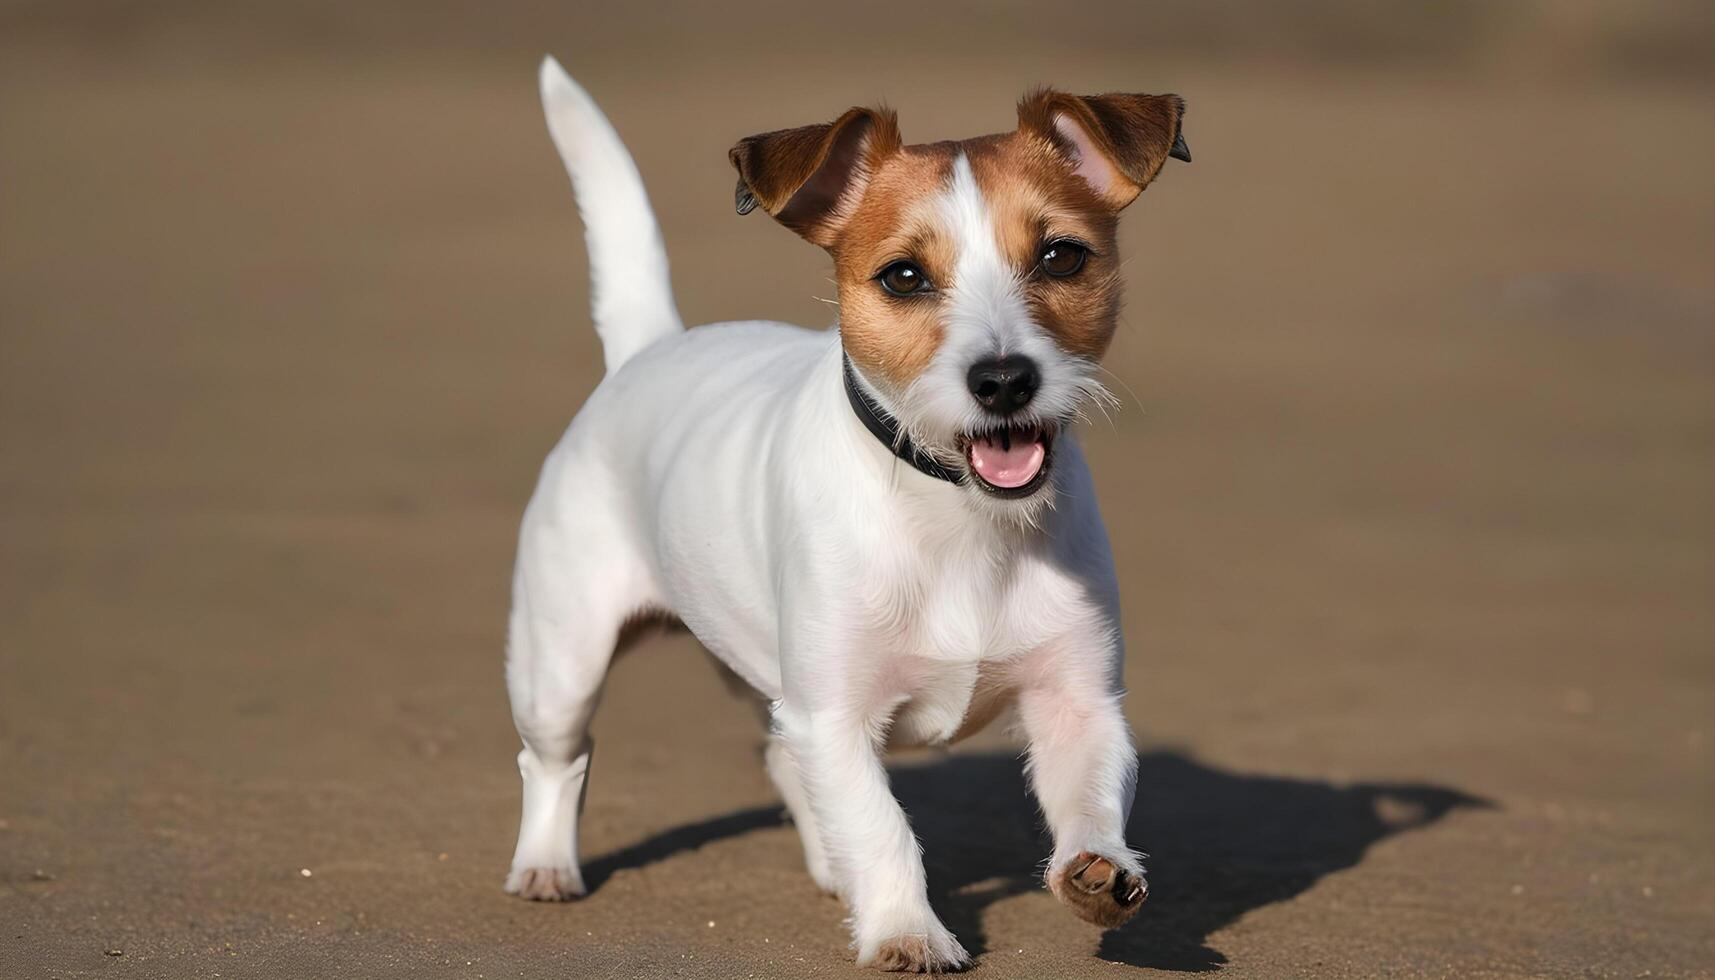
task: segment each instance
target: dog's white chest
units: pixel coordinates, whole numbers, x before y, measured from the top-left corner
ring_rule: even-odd
[[[975,666],[977,662],[1006,653],[997,647],[1008,645],[1007,596],[1011,589],[1001,576],[947,564],[927,570],[914,583],[915,602],[904,600],[913,607],[908,629],[912,637],[907,649],[918,657],[945,663]]]
[[[894,717],[891,741],[898,745],[945,744],[982,728],[1012,701],[1009,660],[1032,640],[1021,635],[1010,607],[1015,598],[1013,576],[963,567],[942,567],[915,580],[910,599],[899,600],[909,611],[895,640],[897,696],[902,702]]]

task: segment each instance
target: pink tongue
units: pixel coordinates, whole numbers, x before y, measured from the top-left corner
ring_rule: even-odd
[[[993,486],[1008,489],[1024,486],[1036,477],[1044,461],[1046,449],[1040,440],[1025,441],[1017,438],[1011,440],[1011,449],[1003,449],[1000,442],[986,438],[971,444],[969,455],[972,467],[983,480]]]

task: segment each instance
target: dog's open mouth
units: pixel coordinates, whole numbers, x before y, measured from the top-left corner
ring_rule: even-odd
[[[1052,429],[1039,425],[1016,425],[969,435],[965,441],[966,462],[979,488],[1003,497],[1025,497],[1035,492],[1046,481],[1051,463]]]

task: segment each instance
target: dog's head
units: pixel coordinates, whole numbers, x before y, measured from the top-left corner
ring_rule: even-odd
[[[1116,217],[1153,180],[1169,157],[1190,160],[1179,132],[1184,103],[1175,95],[1112,94],[1086,97],[1039,90],[1020,102],[1016,131],[955,142],[904,146],[892,111],[854,108],[830,123],[752,136],[728,154],[739,174],[736,206],[742,215],[759,205],[777,220],[833,255],[839,289],[841,341],[858,374],[919,449],[971,476],[965,483],[990,498],[1039,502],[1050,494],[1054,436],[1079,417],[1088,400],[1108,397],[1095,374],[1115,331],[1121,296]]]

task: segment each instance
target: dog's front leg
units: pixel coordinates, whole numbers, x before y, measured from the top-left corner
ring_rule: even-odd
[[[1137,755],[1120,704],[1117,650],[1084,649],[1069,643],[1040,652],[1019,691],[1019,715],[1029,743],[1028,766],[1030,780],[1055,840],[1046,882],[1057,897],[1081,918],[1108,929],[1124,923],[1140,908],[1148,891],[1139,855],[1128,847],[1124,835],[1135,786]]]
[[[969,956],[930,908],[919,846],[900,805],[892,795],[880,755],[875,718],[860,717],[836,707],[799,711],[788,701],[776,715],[781,735],[788,741],[800,768],[803,784],[851,912],[858,965],[903,972],[950,972],[969,966]]]

